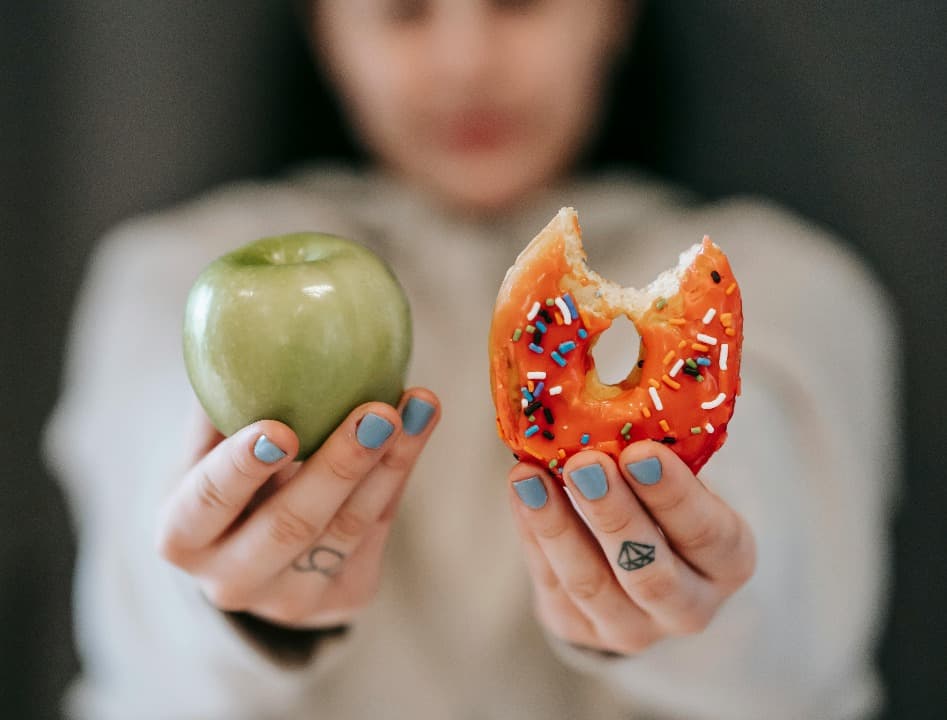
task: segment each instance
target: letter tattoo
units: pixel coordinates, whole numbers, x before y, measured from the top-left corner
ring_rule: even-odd
[[[292,563],[292,567],[299,572],[317,572],[328,577],[334,577],[340,570],[346,555],[336,550],[325,546],[316,546],[299,557]]]

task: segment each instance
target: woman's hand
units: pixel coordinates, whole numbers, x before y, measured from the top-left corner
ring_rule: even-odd
[[[379,402],[368,403],[354,410],[315,453],[303,463],[294,462],[299,440],[288,426],[272,420],[257,421],[224,440],[204,417],[201,448],[196,452],[196,461],[166,503],[158,525],[158,548],[162,556],[195,577],[208,600],[223,611],[244,611],[280,625],[303,628],[321,628],[347,623],[373,598],[379,581],[384,546],[407,478],[439,417],[438,401],[431,391],[415,388],[405,392],[398,409]]]
[[[646,441],[628,446],[621,454],[619,464],[603,453],[588,450],[571,457],[564,467],[565,483],[588,522],[588,527],[574,510],[559,481],[532,465],[518,463],[510,473],[510,497],[534,586],[536,611],[541,622],[554,635],[576,645],[623,654],[636,654],[664,637],[699,633],[706,627],[724,600],[749,580],[755,568],[755,542],[749,526],[733,509],[703,485],[679,458],[663,444]]]

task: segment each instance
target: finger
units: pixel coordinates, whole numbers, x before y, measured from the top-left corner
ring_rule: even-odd
[[[619,584],[598,544],[573,509],[566,495],[548,475],[532,466],[520,463],[511,470],[511,500],[518,518],[534,538],[567,595],[591,622],[596,631],[597,645],[606,649],[632,653],[650,644],[656,635],[654,624],[645,612],[632,601]]]
[[[400,418],[393,407],[379,402],[372,402],[359,407],[346,418],[319,449],[284,486],[264,501],[245,521],[242,526],[222,541],[217,552],[209,560],[204,572],[228,587],[228,593],[243,597],[277,575],[305,551],[324,533],[341,506],[396,441],[400,431]],[[319,560],[330,561],[329,551]]]
[[[619,465],[628,485],[664,532],[668,542],[681,557],[702,574],[728,589],[735,589],[747,581],[754,571],[756,554],[753,533],[743,518],[698,479],[675,453],[660,443],[640,442],[629,446],[621,453]]]
[[[238,517],[259,489],[273,473],[291,463],[298,447],[298,439],[289,427],[277,421],[265,420],[251,424],[218,444],[189,470],[165,504],[158,525],[158,545],[162,556],[178,564],[186,563],[191,556],[210,545],[224,533]]]
[[[720,601],[712,585],[676,556],[653,521],[619,473],[614,461],[606,454],[596,451],[585,451],[570,458],[564,468],[564,477],[595,538],[608,559],[611,570],[628,596],[666,630],[683,633],[702,628],[712,616]]]

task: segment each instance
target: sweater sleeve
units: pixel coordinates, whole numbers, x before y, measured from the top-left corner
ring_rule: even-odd
[[[554,648],[569,665],[598,676],[660,717],[713,718],[851,718],[868,716],[880,708],[883,693],[874,666],[875,643],[882,625],[891,560],[890,518],[896,501],[898,470],[898,332],[885,294],[861,265],[832,239],[772,208],[740,201],[672,228],[662,242],[680,244],[681,233],[711,234],[729,254],[744,296],[745,331],[743,385],[725,446],[702,471],[701,478],[749,521],[759,545],[757,570],[752,580],[725,603],[710,626],[698,636],[665,639],[636,657],[611,659],[553,641]]]
[[[320,677],[344,651],[347,644],[344,632],[297,634],[275,631],[254,620],[221,613],[204,599],[193,579],[158,557],[154,542],[157,513],[162,501],[182,475],[188,418],[196,402],[186,378],[181,351],[181,324],[186,293],[203,264],[227,249],[194,231],[194,222],[181,223],[157,218],[126,225],[103,242],[95,254],[80,295],[69,340],[63,392],[45,433],[46,458],[63,486],[75,517],[79,546],[75,585],[76,627],[82,670],[66,701],[71,718],[291,718],[303,716],[302,706]],[[284,228],[256,227],[230,217],[249,237]],[[211,223],[207,231],[230,233],[227,223]],[[318,717],[318,705],[305,709],[305,717]],[[251,207],[247,216],[266,217]]]

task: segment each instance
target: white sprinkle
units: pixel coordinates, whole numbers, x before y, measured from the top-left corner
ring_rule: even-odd
[[[684,359],[678,359],[676,363],[672,367],[668,373],[669,377],[673,378],[679,373],[682,368],[684,364]]]
[[[649,392],[654,406],[657,411],[663,411],[663,405],[655,387],[649,387]]]
[[[523,398],[521,400],[521,407],[524,408],[528,405],[527,399]]]
[[[696,336],[697,340],[708,345],[715,345],[718,343],[718,339],[714,337],[705,334],[699,333]]]
[[[728,350],[728,344],[725,343],[720,346],[719,363],[720,368],[723,372],[727,370]]]
[[[562,387],[557,385],[550,388],[549,387],[548,394],[551,395],[559,395],[562,391]]]
[[[707,325],[711,322],[714,317],[716,313],[716,308],[709,308],[705,314],[702,319],[703,324]]]
[[[547,375],[545,371],[532,371],[527,373],[527,379],[536,380],[540,380],[545,379]]]
[[[704,427],[705,430],[708,434],[712,434],[716,431],[714,427],[710,422],[706,423]]]
[[[534,320],[538,313],[540,309],[540,303],[536,300],[527,315],[527,320],[530,321]]]
[[[701,403],[701,408],[707,410],[714,409],[723,403],[726,398],[725,393],[720,392],[716,398],[710,401],[705,402]]]
[[[555,304],[559,309],[562,315],[563,319],[563,323],[566,325],[571,325],[572,321],[572,316],[570,311],[566,303],[560,296],[555,299]]]

